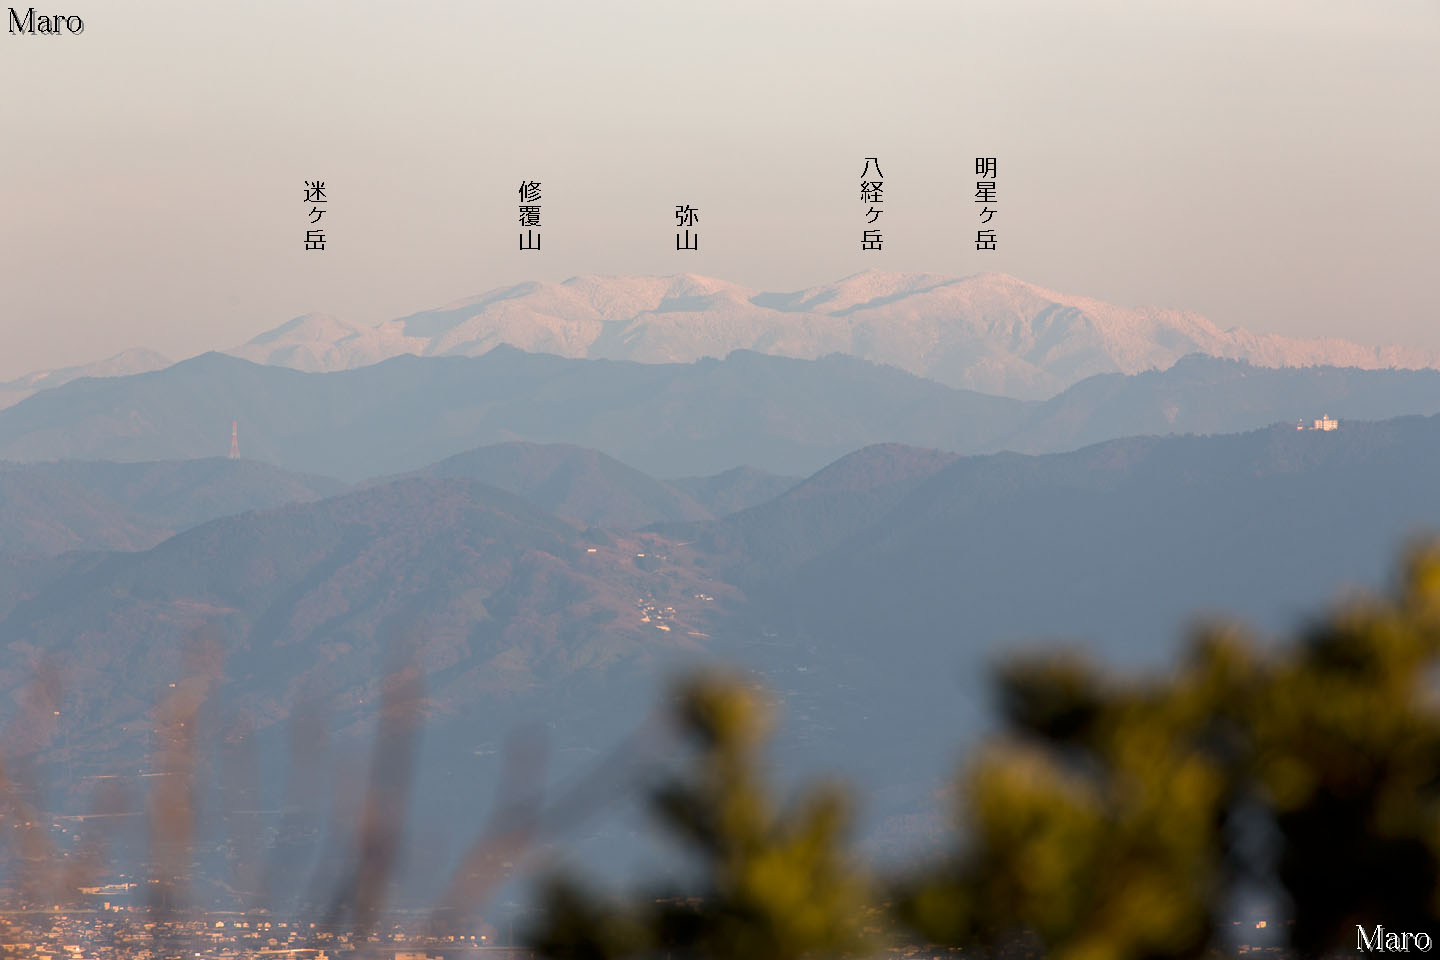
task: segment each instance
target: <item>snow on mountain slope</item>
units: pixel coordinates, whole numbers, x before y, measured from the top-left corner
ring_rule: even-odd
[[[148,372],[170,366],[171,360],[153,351],[136,348],[90,364],[46,371],[37,371],[6,382],[0,382],[0,409],[7,408],[42,390],[53,388],[83,377],[113,377]]]
[[[1023,398],[1046,398],[1093,374],[1164,368],[1190,352],[1239,359],[1266,366],[1434,367],[1440,360],[1434,352],[1397,347],[1371,347],[1334,339],[1311,340],[1223,329],[1195,312],[1151,307],[1124,307],[1053,291],[999,273],[959,277],[867,271],[829,284],[789,293],[759,292],[721,280],[685,274],[666,277],[584,276],[557,283],[524,282],[367,328],[319,315],[300,317],[229,352],[251,360],[305,370],[337,370],[368,364],[397,354],[478,356],[501,344],[560,356],[655,362],[685,362],[742,349],[807,359],[839,352],[887,364],[958,387]]]
[[[426,343],[424,339],[404,337],[391,323],[373,327],[361,327],[326,314],[311,313],[298,317],[227,352],[254,362],[287,367],[308,372],[325,372],[365,366],[405,353],[423,353]]]

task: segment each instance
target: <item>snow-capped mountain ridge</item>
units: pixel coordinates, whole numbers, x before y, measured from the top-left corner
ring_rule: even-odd
[[[761,292],[722,280],[690,274],[667,276],[578,276],[560,283],[527,282],[503,287],[368,328],[321,315],[299,317],[228,352],[251,360],[305,370],[343,370],[405,353],[427,356],[482,354],[501,344],[574,358],[600,358],[646,362],[688,362],[741,349],[808,359],[839,352],[894,366],[954,386],[1015,397],[1044,398],[1094,374],[1164,368],[1191,352],[1243,360],[1262,366],[1435,367],[1440,355],[1416,348],[1367,346],[1336,339],[1304,339],[1223,328],[1191,311],[1152,307],[1121,307],[1087,297],[1060,293],[1000,273],[959,277],[866,271],[832,283],[793,292]]]
[[[161,354],[142,348],[133,348],[97,362],[52,370],[36,371],[5,382],[0,382],[0,410],[9,407],[40,391],[53,388],[86,377],[112,377],[153,371],[169,366],[171,361]]]

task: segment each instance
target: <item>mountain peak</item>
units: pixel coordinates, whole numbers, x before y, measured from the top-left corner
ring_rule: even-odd
[[[327,313],[312,312],[298,316],[271,330],[260,334],[248,341],[246,345],[272,345],[282,343],[307,342],[333,340],[360,333],[360,328]]]
[[[230,352],[261,362],[307,370],[333,370],[369,364],[398,354],[479,356],[500,344],[565,357],[684,363],[742,350],[807,359],[841,353],[892,366],[955,387],[1027,399],[1044,399],[1083,379],[1103,373],[1135,373],[1169,366],[1190,352],[1242,360],[1269,367],[1322,364],[1363,367],[1432,367],[1440,361],[1432,352],[1393,347],[1370,347],[1339,340],[1305,340],[1221,328],[1196,313],[1176,309],[1118,306],[1084,296],[1061,293],[1001,272],[983,272],[962,276],[869,269],[823,285],[790,292],[757,291],[722,279],[684,272],[664,276],[578,275],[559,283],[529,281],[500,288],[365,329],[318,313],[298,318]]]
[[[85,377],[97,378],[123,376],[154,371],[169,366],[172,361],[155,351],[142,348],[131,348],[97,362],[54,370],[32,372],[8,382],[0,382],[0,410],[11,406],[42,390],[51,389]]]

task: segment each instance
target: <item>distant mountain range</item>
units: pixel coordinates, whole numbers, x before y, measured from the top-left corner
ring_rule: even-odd
[[[255,461],[212,459],[128,463],[68,461],[26,464],[0,462],[0,552],[47,555],[70,551],[135,550],[154,546],[177,532],[219,517],[329,497],[345,489],[345,484],[328,478],[295,474]]]
[[[632,529],[656,522],[713,519],[711,512],[674,486],[652,478],[604,454],[567,444],[539,445],[519,441],[485,447],[457,455],[418,472],[428,478],[462,478],[478,480],[523,497],[555,515],[613,529]]]
[[[1026,399],[1045,399],[1092,375],[1163,369],[1192,352],[1272,367],[1322,365],[1365,368],[1423,368],[1437,365],[1436,351],[1360,345],[1337,339],[1304,339],[1223,329],[1193,312],[1150,307],[1130,308],[1057,292],[998,273],[964,277],[867,271],[833,283],[794,292],[765,292],[704,276],[583,276],[556,283],[521,283],[366,328],[320,313],[299,317],[227,352],[256,362],[310,371],[348,370],[402,354],[426,356],[479,356],[502,344],[565,357],[681,364],[742,350],[809,359],[840,353],[896,367],[953,387]]]
[[[11,641],[28,638],[54,653],[75,649],[88,669],[109,663],[138,686],[165,673],[188,636],[207,622],[222,628],[248,652],[241,669],[254,685],[288,684],[334,645],[349,649],[350,662],[327,671],[337,684],[352,682],[363,688],[375,682],[386,643],[405,630],[417,630],[430,668],[451,671],[468,693],[520,694],[554,670],[604,669],[628,646],[631,655],[647,656],[644,640],[693,647],[685,630],[647,631],[636,613],[636,599],[670,582],[660,595],[668,605],[689,601],[677,622],[691,629],[711,616],[671,575],[653,577],[634,561],[645,540],[619,537],[559,519],[515,496],[471,480],[408,478],[319,501],[219,519],[186,531],[147,551],[74,558],[74,568],[8,611],[0,635]],[[102,696],[89,702],[98,721],[116,721],[125,702]],[[282,691],[271,687],[274,711],[288,710]]]
[[[1440,524],[1440,370],[1428,356],[1219,330],[1193,313],[1116,308],[989,274],[965,279],[869,273],[796,294],[764,294],[703,278],[592,278],[516,287],[367,329],[303,317],[228,354],[207,354],[172,365],[144,352],[0,386],[26,396],[0,411],[0,703],[23,744],[8,744],[7,773],[56,784],[57,806],[74,811],[86,802],[83,776],[143,774],[160,696],[203,696],[208,744],[229,750],[236,730],[253,730],[274,757],[301,704],[325,711],[338,742],[354,747],[367,733],[385,671],[407,661],[424,675],[426,827],[468,817],[495,782],[505,730],[532,720],[558,745],[557,781],[604,754],[643,715],[676,665],[713,657],[755,667],[785,702],[779,764],[788,773],[843,769],[869,785],[870,826],[909,839],[960,742],[984,728],[987,665],[1025,640],[1072,637],[1123,663],[1158,662],[1174,652],[1180,627],[1198,612],[1231,611],[1279,629],[1347,583],[1379,583],[1399,541]],[[1340,419],[1337,432],[1294,429],[1325,414]],[[243,459],[224,459],[235,420]]]
[[[1059,455],[938,458],[932,452],[875,448],[859,451],[778,499],[712,524],[671,533],[711,560],[709,569],[743,586],[762,641],[741,645],[738,654],[783,685],[805,738],[799,755],[816,758],[834,749],[875,788],[878,807],[944,778],[959,746],[988,727],[993,707],[990,669],[1019,650],[1064,644],[1123,670],[1173,665],[1188,632],[1204,617],[1237,618],[1264,633],[1289,630],[1355,588],[1386,585],[1400,548],[1414,536],[1440,534],[1440,417],[1410,417],[1378,423],[1350,422],[1333,434],[1280,427],[1237,435],[1122,439]]]
[[[784,761],[790,769],[849,769],[874,788],[871,810],[894,826],[925,806],[956,745],[985,724],[984,676],[993,658],[1029,639],[1078,638],[1124,663],[1159,662],[1174,653],[1183,623],[1198,612],[1235,611],[1265,628],[1283,627],[1346,584],[1379,584],[1405,536],[1440,526],[1440,417],[1410,417],[1375,423],[1349,421],[1333,434],[1280,426],[1232,436],[1121,439],[1064,454],[967,456],[888,443],[854,452],[768,500],[719,519],[684,519],[695,501],[675,500],[668,485],[582,449],[505,444],[333,497],[212,519],[143,550],[75,553],[33,563],[0,552],[0,701],[14,703],[39,662],[59,670],[64,728],[33,728],[35,756],[88,773],[140,771],[155,695],[184,673],[186,652],[206,643],[217,710],[242,710],[258,730],[280,731],[304,698],[330,704],[336,730],[359,736],[385,664],[402,651],[426,673],[427,747],[451,757],[438,798],[456,804],[487,790],[495,768],[475,758],[518,718],[543,718],[574,757],[600,756],[656,694],[659,678],[681,661],[717,656],[758,668],[785,700]],[[168,502],[199,502],[182,491],[216,489],[223,460],[181,476],[176,465],[133,466],[134,476],[101,478],[106,467],[67,465],[69,490],[103,491],[136,507],[169,482]],[[607,499],[631,522],[643,511],[680,518],[630,532],[558,517],[539,503],[580,513]],[[276,497],[314,494],[275,473]],[[33,500],[31,514],[73,508],[69,500]],[[476,474],[516,485],[519,496],[473,478]],[[579,495],[594,483],[596,503]]]
[[[1046,402],[1028,402],[959,390],[888,367],[840,355],[805,361],[748,352],[683,365],[568,359],[501,346],[480,357],[417,358],[408,355],[350,371],[308,374],[211,353],[144,375],[75,381],[0,411],[0,459],[29,462],[60,459],[142,461],[213,457],[227,452],[232,419],[239,422],[241,453],[293,472],[355,482],[419,470],[466,451],[503,442],[567,443],[603,453],[629,467],[662,478],[711,476],[745,465],[780,476],[804,476],[867,444],[893,442],[969,454],[1006,450],[1029,453],[1057,452],[1125,436],[1236,432],[1328,414],[1348,421],[1440,412],[1440,371],[1373,371],[1319,367],[1270,369],[1230,360],[1190,357],[1167,370],[1094,376]],[[667,496],[706,496],[673,488]]]
[[[8,381],[0,382],[0,409],[11,406],[43,390],[51,389],[84,377],[115,377],[157,370],[170,365],[171,361],[159,353],[143,349],[131,349],[96,363],[33,373]]]
[[[297,474],[251,460],[212,458],[153,462],[66,461],[25,464],[0,462],[0,554],[47,557],[74,551],[133,551],[147,549],[180,532],[218,518],[332,497],[347,489],[347,484],[329,478]],[[656,524],[711,521],[765,502],[802,479],[769,474],[753,468],[736,468],[717,475],[666,482],[650,477],[599,452],[570,445],[509,442],[467,451],[409,475],[414,478],[479,480],[563,519],[614,530],[631,530]],[[383,486],[403,477],[372,480],[367,486]]]
[[[962,277],[868,271],[828,284],[793,292],[765,292],[701,276],[583,276],[556,283],[529,282],[501,288],[440,307],[366,327],[320,313],[302,315],[225,352],[254,362],[309,372],[352,370],[403,355],[433,357],[480,356],[501,345],[564,357],[683,364],[740,350],[808,360],[838,353],[896,367],[952,387],[1019,399],[1042,400],[1094,375],[1165,369],[1189,354],[1242,360],[1264,367],[1332,366],[1365,369],[1422,369],[1440,366],[1440,352],[1399,346],[1363,345],[1335,338],[1309,339],[1224,329],[1194,312],[1153,307],[1121,307],[1086,297],[1056,292],[1000,273]],[[34,373],[0,384],[0,410],[38,392],[84,377],[107,377],[159,370],[170,362],[152,351],[136,349],[90,365]]]
[[[570,443],[600,451],[656,477],[707,476],[745,464],[783,475],[803,475],[865,444],[890,439],[974,451],[997,433],[1020,427],[1027,405],[959,390],[842,355],[811,362],[747,353],[687,365],[563,359],[502,346],[481,357],[421,358],[406,356],[350,371],[310,374],[210,353],[146,375],[77,381],[0,412],[0,459],[171,460],[224,454],[229,445],[231,421],[239,421],[241,454],[291,470],[355,481],[416,470],[467,450],[509,440]]]

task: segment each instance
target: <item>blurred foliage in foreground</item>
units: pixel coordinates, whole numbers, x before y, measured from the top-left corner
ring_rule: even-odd
[[[707,957],[758,960],[865,955],[881,929],[910,940],[990,950],[1037,942],[1048,957],[1076,960],[1197,957],[1220,946],[1241,892],[1264,891],[1290,915],[1290,945],[1304,956],[1354,945],[1356,926],[1433,932],[1440,904],[1440,546],[1412,550],[1391,596],[1354,601],[1279,646],[1262,646],[1236,627],[1204,628],[1173,676],[1122,679],[1068,655],[1030,658],[1004,666],[996,682],[1005,726],[963,774],[956,847],[937,862],[874,885],[844,847],[845,796],[833,788],[813,790],[789,808],[774,799],[758,771],[767,724],[762,701],[740,680],[716,675],[694,679],[680,691],[679,715],[698,749],[692,771],[655,793],[654,808],[660,823],[701,855],[704,881],[692,891],[651,890],[624,903],[606,902],[569,880],[552,881],[532,941],[542,954],[558,958]]]
[[[760,751],[769,728],[768,710],[762,700],[736,678],[717,674],[697,677],[681,688],[678,700],[679,720],[699,751],[693,771],[658,789],[653,802],[661,823],[699,856],[705,870],[705,886],[694,891],[657,890],[625,906],[600,902],[570,881],[556,880],[546,893],[547,926],[535,936],[535,947],[548,956],[594,958],[669,956],[776,958],[856,955],[866,943],[861,929],[869,916],[866,879],[842,849],[847,803],[839,789],[822,787],[811,790],[789,809],[781,809],[760,775]]]

